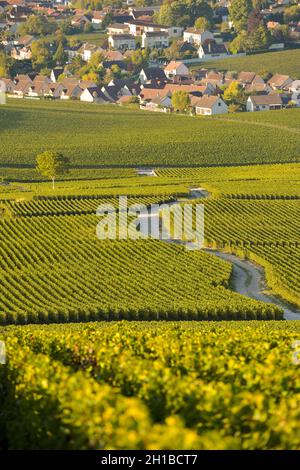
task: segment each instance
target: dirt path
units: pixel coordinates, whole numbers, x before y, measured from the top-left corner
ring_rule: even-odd
[[[232,290],[244,296],[264,302],[274,304],[282,308],[284,312],[284,319],[289,320],[300,320],[300,311],[284,303],[284,301],[267,291],[267,285],[263,268],[250,261],[242,259],[232,254],[206,248],[205,247],[204,251],[212,256],[216,256],[228,262],[232,263],[233,267],[231,282],[231,286]],[[203,188],[190,188],[189,194],[185,199],[181,199],[180,201],[205,198],[210,194]],[[146,212],[139,215],[140,220],[149,223],[151,218],[155,218],[159,221],[159,216],[158,212],[151,215]],[[193,249],[193,243],[177,240],[165,239],[161,241],[169,243],[173,243],[186,246],[190,245],[190,248]],[[140,225],[141,232],[143,229],[149,230],[142,222]],[[178,202],[174,202],[169,204],[171,206]]]
[[[247,260],[244,260],[232,254],[209,249],[204,249],[207,253],[214,255],[233,264],[232,285],[232,289],[237,292],[250,298],[277,305],[284,310],[284,318],[288,320],[300,320],[300,312],[295,308],[286,305],[281,299],[266,292],[267,287],[263,268]]]

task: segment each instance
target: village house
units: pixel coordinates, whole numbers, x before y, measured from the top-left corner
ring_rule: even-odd
[[[165,83],[167,82],[167,78],[165,74],[164,70],[159,67],[146,67],[141,70],[141,71],[139,75],[139,80],[142,85],[156,83],[162,82],[160,83]]]
[[[64,87],[62,83],[50,83],[52,84],[48,84],[48,89],[47,87],[44,93],[44,96],[49,98],[56,99],[60,99],[63,91]]]
[[[145,109],[151,111],[166,112],[170,112],[172,107],[172,102],[171,98],[168,93],[164,96],[158,96],[154,97],[149,101],[140,106],[141,109]]]
[[[275,74],[268,80],[268,85],[274,90],[280,90],[280,89],[284,90],[288,90],[288,88],[291,84],[293,82],[292,78],[287,75]]]
[[[169,40],[168,33],[163,31],[159,31],[149,32],[145,31],[142,35],[142,47],[145,48],[165,48],[169,47]]]
[[[283,104],[282,99],[280,95],[276,93],[272,93],[267,95],[253,95],[248,97],[246,105],[247,112],[263,111],[276,110],[283,108]]]
[[[31,44],[37,39],[34,36],[30,35],[25,35],[21,37],[16,41],[15,40],[15,45],[21,46],[23,47],[27,47],[31,46]]]
[[[194,28],[188,28],[184,31],[183,36],[183,40],[186,42],[199,46],[205,42],[207,40],[214,40],[214,36],[211,32],[206,30],[204,31]]]
[[[175,26],[166,26],[139,20],[134,20],[126,22],[130,30],[130,33],[135,36],[141,36],[145,32],[165,32],[170,37],[181,37],[183,28]]]
[[[79,99],[81,95],[83,90],[82,89],[78,84],[79,83],[68,83],[65,85],[64,83],[64,87],[61,93],[61,99],[64,100],[68,100]]]
[[[81,29],[87,24],[91,24],[92,22],[90,18],[86,15],[85,14],[77,13],[71,20],[71,25]]]
[[[179,61],[171,61],[164,69],[165,74],[167,78],[171,79],[176,76],[188,76],[189,74],[189,70],[183,62]]]
[[[65,69],[61,67],[57,67],[53,69],[52,68],[50,75],[50,80],[54,83],[56,83],[57,82],[60,75],[63,74],[64,70]]]
[[[129,49],[135,49],[135,41],[134,37],[130,34],[117,34],[115,35],[111,35],[108,37],[108,41],[109,47],[110,47],[114,49],[124,50]]]
[[[197,115],[211,115],[224,114],[228,113],[228,107],[224,101],[218,96],[204,96],[200,98],[199,99],[195,106],[195,111]]]
[[[91,58],[94,53],[100,51],[98,52],[102,52],[102,48],[94,44],[84,43],[78,51],[78,54],[81,55],[82,59],[87,62],[90,61]]]
[[[11,49],[11,57],[16,60],[22,61],[23,60],[30,60],[32,57],[31,47],[20,47],[16,46]]]
[[[126,34],[130,32],[128,25],[120,23],[114,23],[109,26],[108,25],[107,31],[109,35]]]
[[[202,44],[201,44],[198,50],[198,54],[199,58],[204,60],[225,58],[228,56],[228,52],[224,44],[217,44],[216,41],[212,40],[207,40]]]
[[[244,85],[254,84],[256,83],[263,84],[265,83],[263,79],[258,75],[254,72],[245,72],[243,71],[238,74],[237,80]]]
[[[93,11],[92,14],[92,25],[94,29],[101,29],[103,21],[105,17],[105,15],[100,11]]]
[[[80,96],[80,101],[92,103],[105,104],[109,103],[110,101],[103,93],[100,89],[99,87],[87,87],[85,89]]]

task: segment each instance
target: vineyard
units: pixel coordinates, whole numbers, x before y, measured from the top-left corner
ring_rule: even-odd
[[[187,194],[189,187],[203,186],[212,192],[211,197],[202,201],[205,205],[205,239],[207,245],[248,257],[264,267],[269,287],[280,296],[296,305],[300,305],[299,190],[299,165],[266,165],[258,167],[161,169],[156,171],[158,177],[140,177],[135,175],[112,179],[65,181],[59,182],[52,196],[49,183],[22,183],[25,197],[21,198],[19,182],[1,188],[0,255],[0,319],[2,324],[51,323],[56,322],[127,319],[133,320],[238,319],[263,319],[282,318],[281,309],[271,304],[266,304],[240,296],[231,290],[231,266],[218,258],[203,252],[187,252],[184,247],[153,240],[99,240],[96,236],[96,229],[99,218],[94,214],[101,204],[118,206],[117,195],[128,195],[128,205],[135,203],[149,205],[154,203],[173,201],[178,195]]]
[[[231,58],[220,60],[209,60],[200,66],[210,69],[215,69],[227,71],[252,71],[258,74],[262,73],[265,70],[274,74],[277,73],[289,75],[293,78],[297,79],[299,75],[298,65],[300,57],[300,52],[298,48],[294,50],[289,50],[274,52],[270,52],[258,54],[248,55],[244,57]],[[194,69],[196,67],[190,67]]]
[[[292,363],[293,342],[299,339],[300,322],[258,322],[198,323],[194,322],[166,323],[119,322],[115,323],[93,323],[87,324],[10,327],[0,330],[0,339],[5,341],[8,361],[6,366],[0,366],[0,388],[3,399],[0,420],[0,443],[9,449],[250,449],[299,449],[299,367]]]
[[[136,111],[109,106],[97,107],[83,103],[72,103],[26,102],[22,100],[15,100],[1,107],[0,120],[0,165],[8,167],[21,167],[25,165],[34,167],[36,155],[44,149],[60,151],[70,158],[73,166],[130,166],[153,165],[179,166],[211,164],[218,165],[278,162],[299,162],[300,133],[287,131],[286,127],[292,127],[292,123],[281,129],[281,120],[287,111],[276,112],[277,127],[268,126],[253,117],[253,124],[244,123],[243,113],[239,113],[235,120],[193,117]]]
[[[98,218],[94,215],[79,215],[57,216],[49,217],[23,217],[4,221],[0,226],[0,271],[1,275],[0,300],[0,323],[31,323],[126,319],[152,320],[157,319],[229,319],[282,318],[281,310],[270,304],[265,304],[243,297],[227,288],[231,271],[231,266],[202,252],[187,252],[184,247],[162,243],[155,240],[100,240],[95,237]]]

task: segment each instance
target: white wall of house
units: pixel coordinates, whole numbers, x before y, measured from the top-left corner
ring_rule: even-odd
[[[213,115],[224,114],[228,113],[228,107],[225,103],[220,97],[214,104],[213,106],[209,108],[198,106],[196,106],[196,114],[203,115]]]
[[[135,49],[135,38],[129,39],[118,38],[117,36],[109,36],[108,41],[110,47],[114,49],[123,50],[131,49]]]
[[[225,53],[205,53],[201,45],[200,46],[198,50],[198,57],[203,60],[213,60],[227,58],[229,54]]]
[[[214,40],[214,35],[210,31],[206,31],[199,33],[194,33],[186,31],[184,31],[183,36],[184,41],[192,44],[196,44],[200,46],[205,40],[210,39]]]
[[[165,68],[165,75],[169,78],[171,78],[175,76],[185,76],[189,75],[189,70],[184,64],[180,64],[177,68],[175,68],[172,70],[166,70]]]
[[[169,47],[169,39],[168,37],[164,35],[152,37],[144,33],[142,36],[142,47],[144,48],[148,47],[149,48],[164,48]]]

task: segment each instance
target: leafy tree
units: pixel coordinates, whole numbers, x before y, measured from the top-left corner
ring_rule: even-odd
[[[287,41],[290,37],[291,33],[288,25],[278,25],[274,30],[273,29],[272,36],[276,41],[280,42],[284,42]]]
[[[55,31],[57,26],[54,22],[50,23],[45,16],[41,15],[33,15],[28,18],[26,22],[20,25],[19,30],[18,32],[22,35],[26,34],[35,35],[46,35],[51,33]]]
[[[9,76],[9,60],[5,52],[0,50],[0,77],[4,78]]]
[[[170,3],[167,2],[162,5],[157,15],[155,15],[155,18],[159,23],[167,25],[183,26],[184,27],[188,26],[192,26],[199,17],[203,17],[210,22],[214,21],[213,20],[213,11],[210,5],[206,2],[202,0],[176,0]]]
[[[64,50],[64,47],[62,42],[60,42],[54,55],[53,59],[55,63],[62,65],[67,61],[67,56]]]
[[[234,27],[237,32],[240,32],[247,29],[247,23],[249,15],[253,8],[251,0],[232,0],[229,9],[230,17],[234,24]]]
[[[187,92],[182,90],[181,90],[174,92],[172,95],[172,105],[174,109],[182,112],[188,109],[188,108],[190,104],[190,98]]]
[[[272,73],[266,70],[261,70],[258,74],[264,81],[267,81],[271,78],[272,74]]]
[[[230,104],[229,104],[228,108],[228,112],[230,113],[234,113],[242,111],[242,106],[240,104],[232,103]]]
[[[245,96],[243,87],[241,83],[235,81],[230,84],[225,90],[223,95],[224,99],[227,103],[237,104],[239,105],[244,103],[245,101]]]
[[[222,33],[226,33],[230,32],[230,30],[229,23],[227,21],[223,21],[220,26],[220,30]]]
[[[285,23],[294,22],[298,22],[300,19],[300,6],[296,5],[292,5],[292,6],[285,8],[283,15],[284,21]]]
[[[36,157],[36,161],[37,165],[36,168],[39,173],[44,176],[52,180],[52,186],[54,191],[55,185],[55,178],[61,175],[66,174],[69,170],[70,164],[69,159],[59,152],[47,151],[41,154]]]
[[[166,58],[169,60],[174,60],[180,57],[180,42],[178,41],[173,41],[169,48],[165,49],[164,53]]]
[[[203,17],[199,17],[195,22],[195,28],[201,30],[201,31],[210,30],[211,26],[211,23],[207,18]]]
[[[130,60],[134,67],[135,71],[140,71],[142,68],[147,66],[148,64],[149,57],[150,51],[149,49],[136,49],[136,50],[132,52]]]
[[[35,41],[33,42],[31,46],[32,58],[32,63],[34,68],[40,69],[48,66],[52,64],[53,60],[52,52],[48,41],[44,39],[39,39],[41,40]]]
[[[236,36],[230,44],[229,47],[229,49],[232,54],[236,54],[241,51],[245,50],[245,49],[247,45],[247,35],[246,31],[242,31],[241,33]]]

